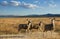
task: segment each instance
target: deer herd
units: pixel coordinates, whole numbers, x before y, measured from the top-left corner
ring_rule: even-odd
[[[54,18],[50,20],[52,22],[49,24],[45,24],[41,21],[40,20],[38,24],[34,24],[29,20],[27,18],[28,23],[26,24],[19,24],[18,28],[18,32],[22,29],[24,29],[27,33],[27,31],[31,31],[33,29],[39,30],[43,32],[50,31],[55,31],[55,18]]]

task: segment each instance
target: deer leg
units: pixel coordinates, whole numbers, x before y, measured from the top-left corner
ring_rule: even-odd
[[[20,30],[20,28],[18,28],[18,33]]]

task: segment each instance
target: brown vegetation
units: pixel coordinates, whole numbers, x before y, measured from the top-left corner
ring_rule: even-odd
[[[46,17],[47,18],[43,17],[45,18],[0,18],[0,34],[4,33],[2,34],[4,34],[5,31],[6,35],[8,33],[18,33],[18,30],[17,29],[19,24],[27,24],[27,20],[25,19],[27,19],[31,20],[33,24],[36,24],[40,22],[38,21],[41,21],[46,24],[47,24],[51,23],[50,18]],[[60,21],[55,21],[56,30],[60,30]],[[56,20],[60,20],[60,18],[56,17]]]
[[[41,21],[46,24],[47,24],[51,23],[50,18],[46,17],[41,18],[43,17],[39,18],[0,18],[0,35],[4,34],[2,35],[7,34],[16,34],[14,35],[19,34],[21,33],[18,32],[18,28],[19,24],[27,24],[27,20],[25,19],[27,19],[31,20],[33,24],[37,24]],[[60,21],[55,21],[55,26],[56,32],[58,32],[60,34]],[[35,36],[35,35],[39,35],[40,37],[40,34],[44,35],[42,34],[44,33],[39,33],[35,30],[32,30],[38,33],[37,34],[35,33],[36,34],[32,37],[29,35],[29,34],[27,35],[31,37],[27,37],[30,38],[35,39]],[[56,19],[54,20],[60,20],[60,17],[55,17]],[[36,39],[39,38],[37,39],[41,39],[38,37]],[[50,38],[47,38],[47,39],[51,39]],[[43,39],[45,39],[45,38],[41,38]],[[23,31],[25,32],[24,29]],[[52,39],[53,39],[55,38],[51,38]],[[49,32],[48,31],[48,33],[49,33]],[[31,35],[32,35],[32,34],[31,33]],[[55,34],[55,36],[56,36],[56,35]],[[58,37],[58,39],[59,39],[59,38]],[[60,36],[60,35],[59,35],[59,36]]]

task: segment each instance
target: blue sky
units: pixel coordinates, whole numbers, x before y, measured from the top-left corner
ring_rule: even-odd
[[[39,15],[44,14],[50,13],[53,14],[60,14],[60,0],[0,0],[0,15],[24,15],[37,14]]]

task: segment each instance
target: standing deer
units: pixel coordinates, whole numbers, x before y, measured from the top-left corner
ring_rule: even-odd
[[[51,35],[52,35],[52,30],[55,31],[55,18],[51,19],[50,21],[52,22],[50,24],[46,24],[42,22],[42,30],[43,32],[42,33],[43,34],[43,37],[46,37],[47,36],[47,31],[50,31],[51,32]],[[46,32],[46,34],[44,32]],[[52,36],[51,37],[52,37]]]
[[[29,29],[30,30],[34,29],[39,30],[37,29],[42,30],[40,27],[41,27],[41,22],[37,23],[39,24],[32,24]]]
[[[53,18],[52,20],[51,18],[51,23],[49,24],[45,24],[44,29],[44,31],[48,31],[55,30],[55,18]]]
[[[19,32],[21,29],[25,29],[27,31],[31,25],[31,20],[30,22],[27,18],[28,23],[26,24],[19,24],[18,29]]]

